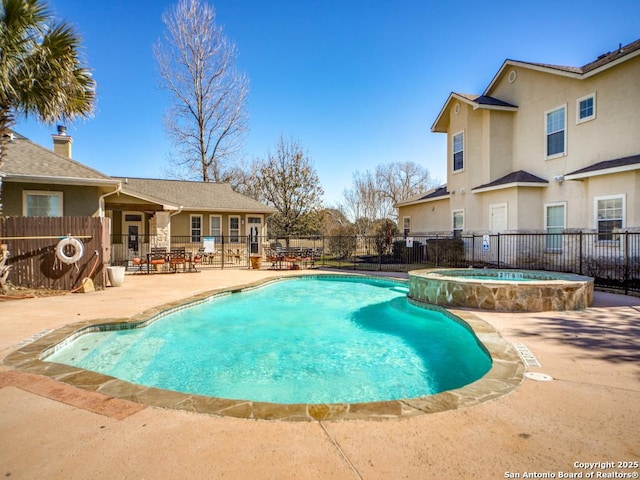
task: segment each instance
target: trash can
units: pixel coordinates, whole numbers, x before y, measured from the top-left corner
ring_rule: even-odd
[[[113,287],[119,287],[123,285],[125,274],[125,267],[119,266],[108,266],[107,269],[107,274],[109,282]]]
[[[258,254],[251,254],[250,257],[251,269],[257,270],[261,269],[262,255]]]

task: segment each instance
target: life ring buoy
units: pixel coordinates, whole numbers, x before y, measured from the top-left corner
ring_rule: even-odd
[[[71,237],[66,237],[59,241],[56,247],[55,252],[57,258],[62,262],[66,264],[72,264],[77,262],[83,256],[84,252],[84,247],[83,243],[79,240],[75,238]],[[72,255],[67,255],[67,254],[64,248],[68,246],[72,247],[74,252]]]

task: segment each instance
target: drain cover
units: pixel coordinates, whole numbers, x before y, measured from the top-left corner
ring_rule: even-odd
[[[526,366],[531,366],[540,367],[541,365],[540,363],[527,347],[523,344],[516,344],[514,346]]]
[[[526,372],[524,375],[526,378],[537,381],[551,381],[554,379],[551,376],[543,373],[537,372]]]

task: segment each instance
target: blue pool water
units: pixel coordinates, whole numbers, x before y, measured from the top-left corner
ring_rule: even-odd
[[[406,298],[406,286],[395,281],[366,278],[303,277],[278,282],[240,293],[215,297],[203,303],[167,315],[144,328],[85,334],[46,359],[110,375],[134,383],[177,391],[218,397],[280,403],[320,403],[365,402],[418,397],[460,387],[482,377],[491,367],[491,359],[470,330],[445,314],[411,305]]]

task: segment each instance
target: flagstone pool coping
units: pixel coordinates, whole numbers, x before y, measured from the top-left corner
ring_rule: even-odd
[[[490,325],[476,316],[471,311],[452,309],[445,310],[435,306],[419,306],[444,312],[456,321],[461,321],[471,329],[492,358],[492,367],[483,377],[461,388],[416,398],[362,403],[306,404],[284,404],[220,398],[172,391],[135,384],[106,375],[44,360],[51,352],[80,335],[93,331],[142,327],[173,311],[204,301],[214,295],[224,295],[237,293],[276,281],[294,278],[287,276],[263,280],[239,286],[212,290],[146,310],[129,318],[102,318],[68,324],[42,336],[16,350],[4,358],[2,363],[19,371],[46,376],[59,382],[114,398],[127,400],[150,406],[221,416],[252,419],[294,421],[379,420],[410,417],[472,406],[503,396],[513,391],[524,379],[525,367],[515,348],[509,343]]]

